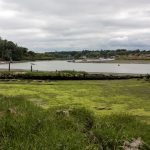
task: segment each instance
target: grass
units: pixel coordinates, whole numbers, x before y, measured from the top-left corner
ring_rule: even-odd
[[[22,149],[26,150],[30,149],[37,150],[46,149],[59,150],[84,150],[115,149],[113,150],[121,149],[125,140],[130,141],[134,138],[141,137],[145,144],[144,145],[143,149],[149,149],[148,145],[150,145],[150,93],[150,83],[143,80],[135,80],[93,81],[56,81],[50,82],[42,81],[31,81],[21,80],[19,81],[1,81],[0,84],[0,149],[15,149],[17,150]]]
[[[113,74],[107,73],[101,73],[103,74],[95,73],[80,72],[76,71],[63,71],[45,72],[37,72],[21,71],[17,71],[13,70],[15,71],[9,71],[11,72],[5,71],[0,71],[0,79],[10,80],[14,79],[25,80],[112,80],[135,79],[140,79],[147,78],[150,76],[147,74],[143,75],[135,74],[121,74],[111,73]]]

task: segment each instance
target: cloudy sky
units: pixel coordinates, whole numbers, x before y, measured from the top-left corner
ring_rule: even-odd
[[[7,39],[15,42],[32,50],[38,51],[67,50],[97,49],[115,49],[119,48],[136,49],[150,49],[150,0],[0,0],[0,36]]]

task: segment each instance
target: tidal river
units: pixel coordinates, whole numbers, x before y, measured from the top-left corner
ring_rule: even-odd
[[[122,73],[145,74],[150,74],[150,64],[118,64],[120,65],[113,63],[76,63],[64,61],[36,61],[34,62],[16,63],[12,63],[11,65],[11,69],[18,70],[30,70],[31,64],[31,63],[35,64],[33,66],[33,70],[44,71],[54,71],[58,70],[59,71],[63,70],[67,70],[84,71],[94,73]],[[0,64],[0,69],[8,69],[8,64]]]

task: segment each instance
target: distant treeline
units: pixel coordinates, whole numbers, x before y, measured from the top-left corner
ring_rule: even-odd
[[[4,40],[0,38],[0,60],[9,61],[9,60],[18,61],[22,60],[33,59],[35,55],[35,53],[31,51],[28,51],[28,49],[24,47],[19,46],[11,41]]]
[[[115,50],[91,50],[75,51],[69,51],[53,52],[47,52],[44,54],[45,56],[50,58],[53,59],[82,59],[89,58],[93,59],[91,58],[97,59],[102,57],[105,58],[110,58],[115,57],[117,59],[150,59],[150,49],[149,51],[143,50],[130,50],[122,49],[119,49]]]
[[[37,53],[36,53],[32,51],[28,51],[28,49],[24,47],[19,46],[11,41],[5,40],[4,40],[0,38],[0,60],[8,61],[10,60],[14,61],[29,60],[54,60],[58,59],[62,60],[71,59],[83,59],[88,58],[97,59],[101,57],[106,58],[110,58],[114,57],[117,59],[150,59],[150,49],[149,51],[143,50],[128,50],[124,49],[110,50],[92,50],[74,51],[64,51],[56,52],[58,51],[53,52]]]

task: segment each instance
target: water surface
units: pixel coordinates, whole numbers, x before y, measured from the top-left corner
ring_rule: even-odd
[[[34,70],[43,71],[54,71],[58,70],[59,71],[63,70],[67,70],[84,71],[94,73],[94,72],[101,73],[105,72],[106,73],[126,73],[141,74],[145,74],[149,73],[150,75],[150,64],[120,64],[120,66],[117,65],[119,64],[111,63],[76,63],[64,61],[38,61],[34,62],[16,63],[11,64],[11,69],[17,69],[26,70],[30,70],[31,64],[32,63],[36,64],[33,67]],[[0,69],[8,69],[8,64],[1,64],[0,67]]]

